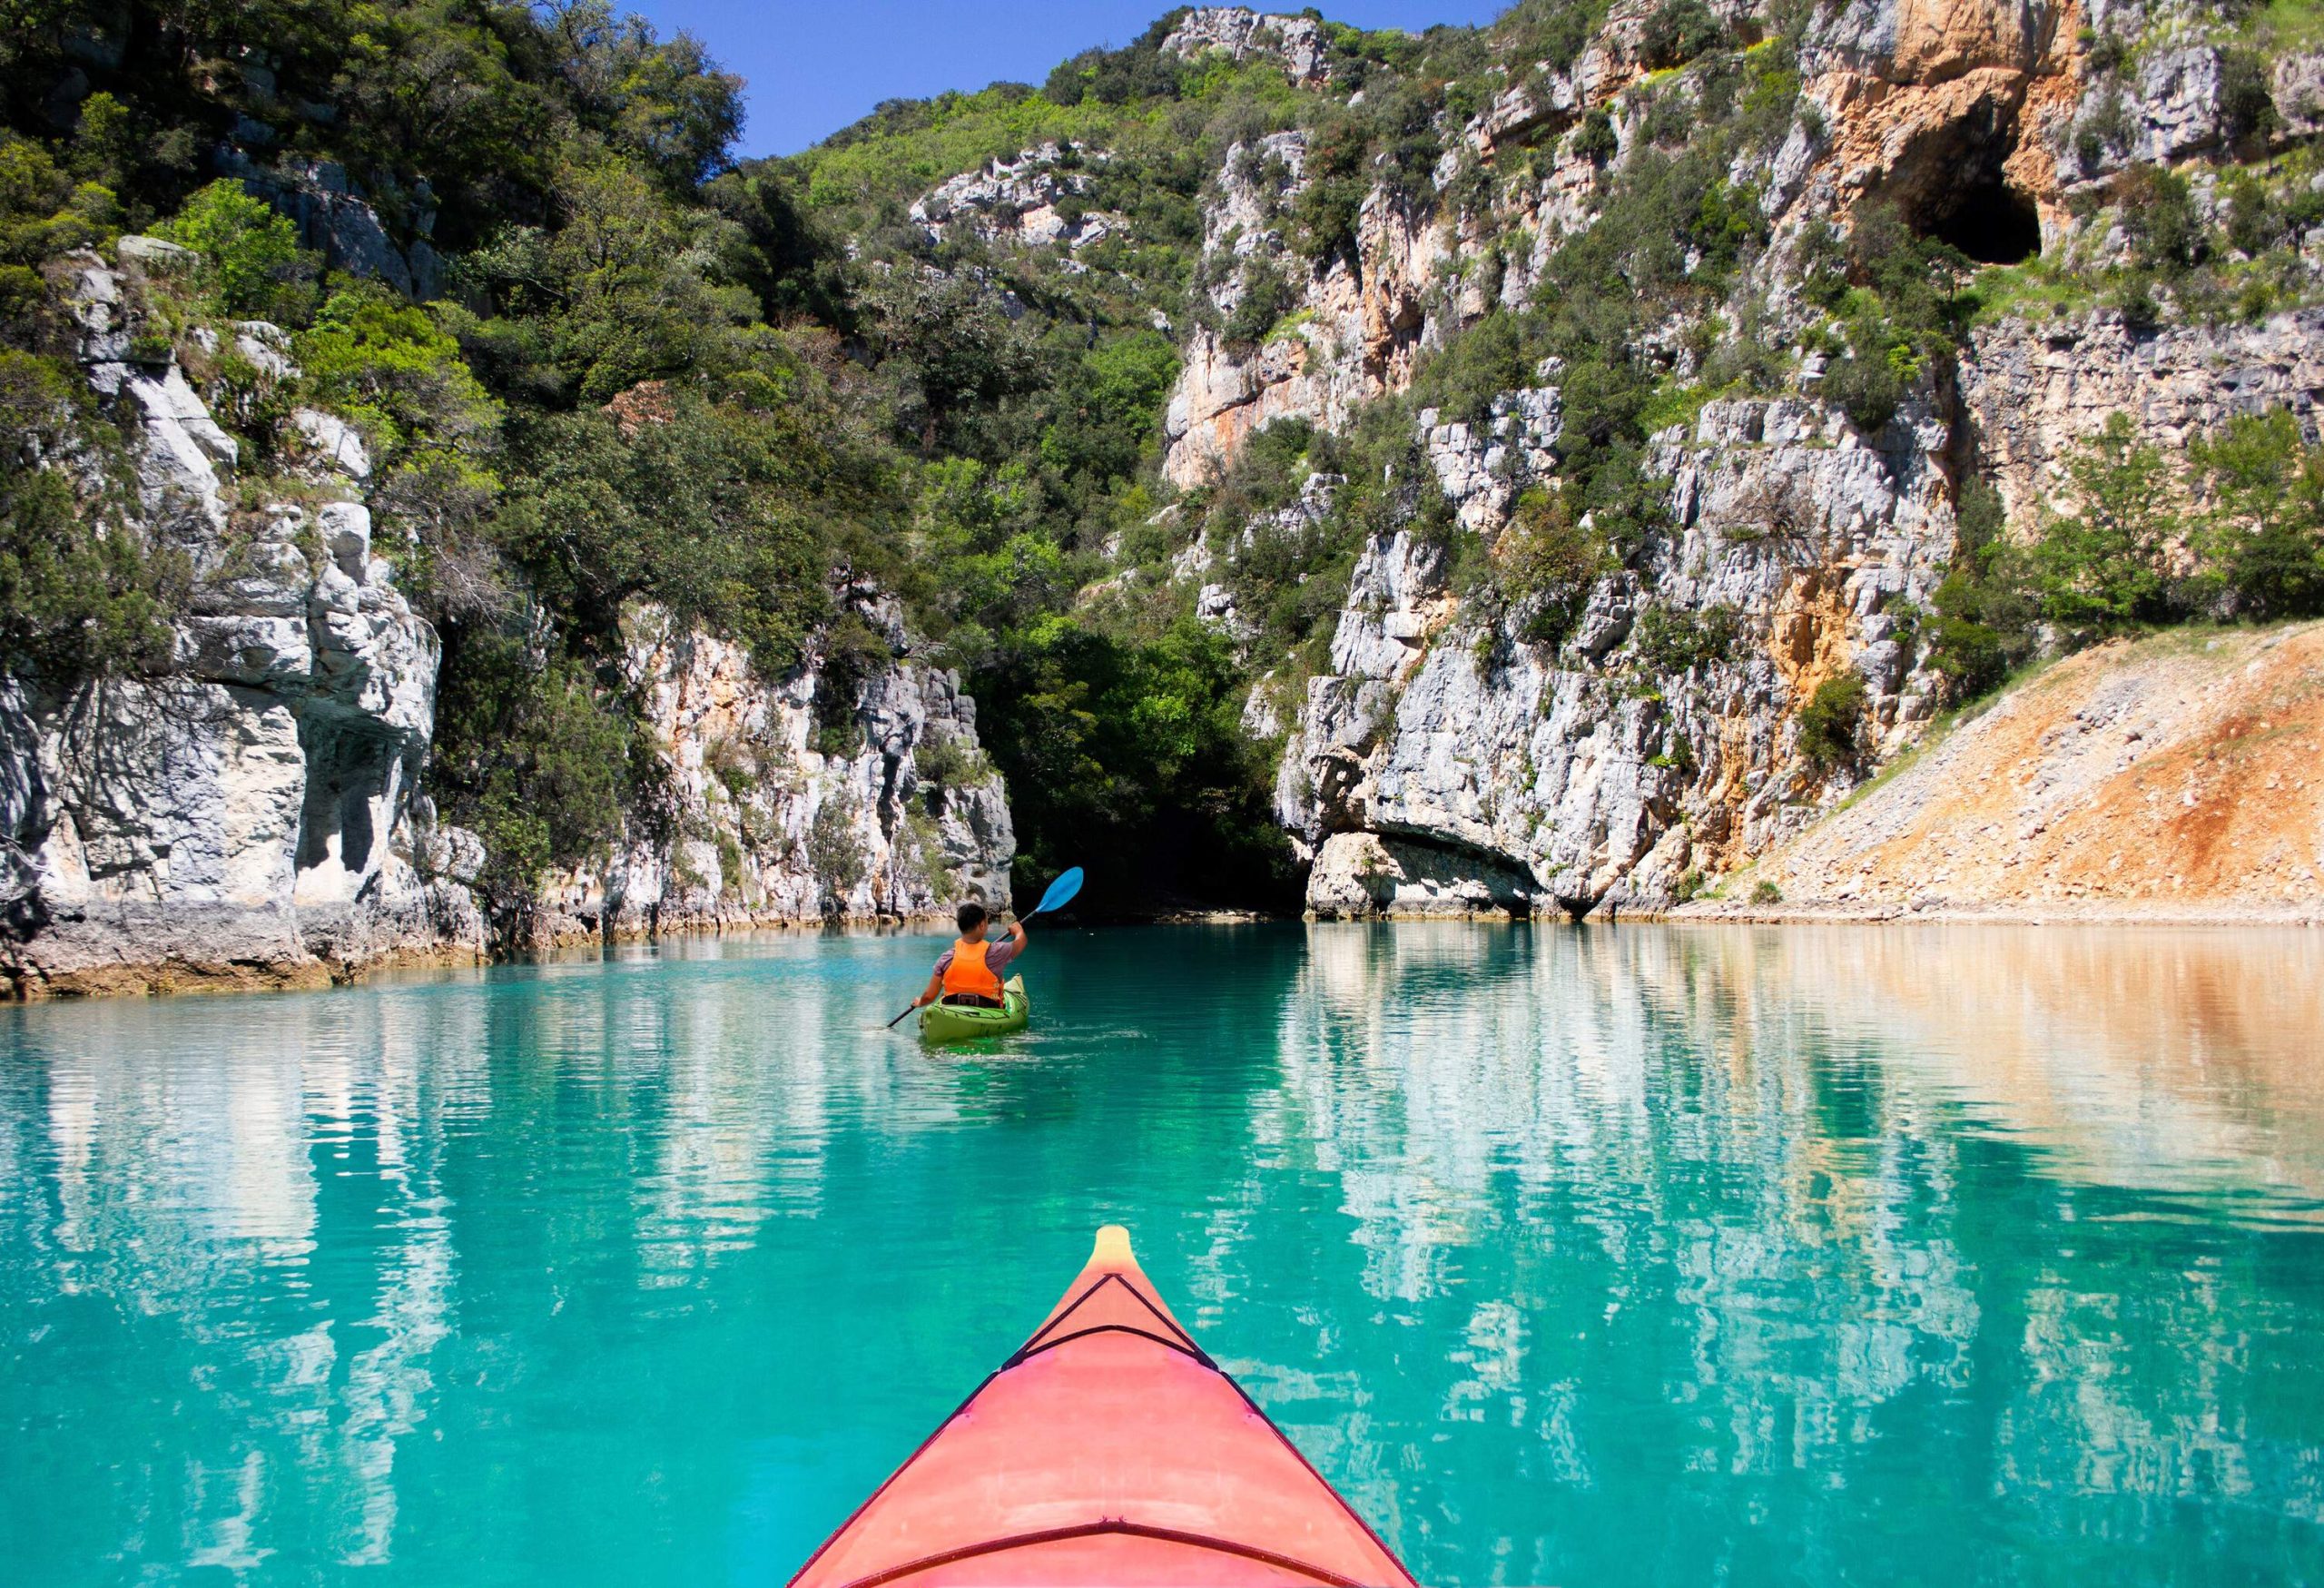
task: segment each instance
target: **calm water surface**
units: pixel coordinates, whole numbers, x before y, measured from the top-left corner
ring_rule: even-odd
[[[634,1584],[776,1583],[1039,1319],[1105,1220],[1123,1221],[1179,1314],[1431,1583],[2324,1583],[2324,935],[1958,929],[1748,930],[1268,926],[1045,934],[1027,963],[1038,1028],[990,1051],[940,1054],[872,1031],[923,979],[936,939],[779,937],[279,997],[44,1007],[0,1012],[0,1579],[31,1585],[160,1582]]]

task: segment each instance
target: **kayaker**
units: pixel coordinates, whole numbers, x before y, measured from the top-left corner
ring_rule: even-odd
[[[1028,935],[1022,922],[1004,915],[1007,934],[998,942],[989,942],[986,933],[991,917],[983,903],[973,901],[961,903],[956,912],[960,939],[940,956],[926,989],[911,1007],[920,1009],[941,998],[953,1004],[996,1009],[1004,1007],[1002,970],[1023,952]]]

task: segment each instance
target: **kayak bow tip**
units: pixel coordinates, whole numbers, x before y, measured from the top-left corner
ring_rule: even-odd
[[[1093,1267],[1135,1268],[1137,1264],[1132,1249],[1129,1233],[1125,1227],[1116,1224],[1101,1226],[1097,1232],[1089,1263]]]

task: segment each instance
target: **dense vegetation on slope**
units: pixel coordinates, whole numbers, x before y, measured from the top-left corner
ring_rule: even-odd
[[[1015,808],[1028,877],[1083,861],[1109,901],[1284,904],[1295,881],[1265,802],[1275,747],[1243,726],[1255,679],[1286,706],[1322,659],[1357,549],[1373,531],[1406,521],[1452,547],[1482,629],[1556,651],[1599,579],[1640,565],[1664,526],[1648,438],[1716,396],[1797,390],[1812,357],[1826,395],[1870,434],[1994,312],[2107,299],[2144,319],[2259,316],[2307,291],[2298,252],[2323,222],[2307,149],[2237,175],[2221,202],[2198,202],[2181,175],[2141,170],[2122,207],[2128,257],[1988,270],[1880,209],[1799,238],[1787,301],[1772,301],[1761,198],[1776,148],[1817,118],[1800,94],[1801,5],[1732,31],[1698,0],[1670,0],[1646,18],[1630,125],[1600,112],[1482,162],[1460,131],[1511,88],[1570,66],[1605,18],[1603,0],[1523,0],[1491,28],[1375,35],[1324,24],[1324,84],[1301,86],[1269,58],[1181,60],[1161,49],[1178,12],[1121,50],[1085,52],[1032,85],[891,104],[795,160],[733,163],[740,87],[686,37],[665,41],[598,1],[537,6],[474,0],[109,5],[15,0],[0,45],[0,636],[14,667],[55,686],[95,669],[165,667],[160,623],[188,597],[182,559],[139,528],[108,457],[120,442],[75,378],[62,304],[74,251],[151,232],[193,250],[195,266],[153,272],[142,335],[149,359],[176,357],[243,447],[242,482],[295,498],[296,402],[350,416],[374,450],[379,539],[446,642],[432,783],[447,814],[486,837],[495,903],[516,910],[537,875],[657,822],[659,768],[620,664],[625,611],[642,598],[744,644],[772,676],[816,646],[842,685],[886,644],[833,606],[833,588],[861,579],[900,592],[918,629],[967,675]],[[2194,615],[2294,616],[2324,604],[2324,462],[2283,415],[2242,420],[2177,464],[2116,433],[2082,459],[2077,515],[2004,535],[1996,498],[1972,476],[1960,497],[1965,554],[1918,627],[1959,691],[1987,687],[2038,643]],[[1191,327],[1245,350],[1284,333],[1307,275],[1352,258],[1365,202],[1462,218],[1500,271],[1530,246],[1508,219],[1512,197],[1560,156],[1599,167],[1591,223],[1550,252],[1525,301],[1456,316],[1412,382],[1336,436],[1292,421],[1263,430],[1219,478],[1182,494],[1161,478],[1162,416]],[[1418,410],[1474,422],[1553,359],[1563,366],[1558,488],[1527,494],[1492,555],[1452,528],[1416,449]],[[1032,247],[911,212],[949,178],[1045,149],[1062,225],[1103,222],[1073,248]],[[411,292],[301,246],[342,184],[378,213]],[[1684,673],[1738,643],[1731,621],[1648,606],[1638,620],[1637,666]],[[1239,143],[1238,184],[1272,193],[1287,254],[1205,249],[1205,222]],[[1171,562],[1204,540],[1248,632],[1202,621]],[[289,327],[300,378],[282,381],[232,351],[231,322],[250,317]],[[1854,729],[1844,688],[1815,702],[1804,753],[1845,757]],[[1313,473],[1344,480],[1318,516],[1283,514]],[[1260,143],[1289,127],[1305,134],[1299,182]],[[2241,112],[2260,137],[2272,114],[2263,85]],[[2247,18],[2253,37],[2286,25],[2281,5]]]

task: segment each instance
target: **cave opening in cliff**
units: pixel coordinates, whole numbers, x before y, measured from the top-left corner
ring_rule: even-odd
[[[1988,172],[1947,195],[1943,207],[1923,216],[1921,232],[1953,246],[1972,260],[1982,264],[2014,265],[2037,256],[2042,243],[2038,212],[2031,198],[2011,187],[1997,172]]]

